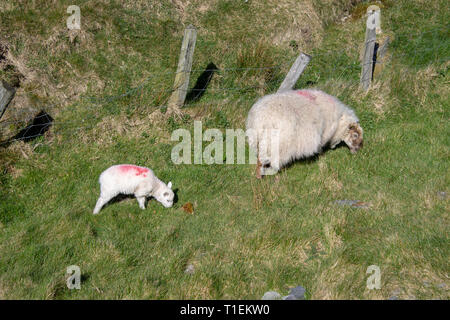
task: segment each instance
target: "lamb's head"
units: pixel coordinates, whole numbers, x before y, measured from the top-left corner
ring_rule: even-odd
[[[162,183],[153,196],[159,202],[165,207],[167,208],[172,207],[174,199],[174,193],[171,188],[173,183],[169,182],[166,186],[164,183]]]
[[[361,127],[358,122],[354,122],[349,124],[345,135],[342,140],[346,143],[350,150],[353,155],[355,153],[361,149],[363,145],[363,131]]]

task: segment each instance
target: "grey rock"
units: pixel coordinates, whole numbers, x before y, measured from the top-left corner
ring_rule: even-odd
[[[195,268],[194,265],[190,264],[186,266],[185,273],[188,274],[192,274],[195,272]]]
[[[298,300],[294,295],[290,294],[290,295],[285,296],[281,299],[286,300]]]
[[[366,209],[370,208],[371,204],[369,203],[358,200],[336,200],[334,203],[341,206],[349,206],[355,208],[359,208]]]
[[[437,192],[437,196],[441,199],[446,199],[448,196],[447,192],[442,191],[438,191],[440,192]]]
[[[392,296],[387,300],[400,300],[398,296],[394,295]]]
[[[401,289],[398,288],[396,289],[393,291],[392,290],[392,295],[395,296],[397,296],[401,294]]]
[[[432,284],[428,281],[423,281],[424,286],[426,287],[430,287],[431,285]]]
[[[301,300],[305,299],[306,288],[305,290],[305,288],[301,286],[297,286],[297,287],[290,289],[289,294],[289,295],[293,295],[297,300]]]
[[[282,297],[281,296],[278,292],[273,291],[269,291],[265,293],[261,299],[262,300],[281,300]]]
[[[439,288],[444,289],[448,286],[444,283],[441,283],[436,286]]]

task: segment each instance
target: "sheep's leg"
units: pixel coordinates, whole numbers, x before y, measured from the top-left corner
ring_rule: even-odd
[[[257,160],[256,175],[257,179],[261,179],[262,177],[261,173],[262,167],[262,165],[259,159],[259,156]]]
[[[137,197],[137,200],[139,204],[139,206],[141,209],[145,209],[145,203],[146,197],[144,196],[139,196],[141,197]]]

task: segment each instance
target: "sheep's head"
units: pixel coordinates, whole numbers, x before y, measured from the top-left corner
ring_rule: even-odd
[[[158,202],[159,201],[166,208],[172,207],[174,199],[174,193],[171,188],[172,187],[172,183],[170,181],[167,185],[167,186],[162,183],[163,187],[160,187],[154,196]]]
[[[356,153],[363,145],[363,131],[359,123],[356,122],[349,124],[347,132],[343,140],[347,145],[349,147],[352,154]]]

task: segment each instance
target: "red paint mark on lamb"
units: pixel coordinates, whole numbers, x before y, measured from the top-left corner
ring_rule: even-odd
[[[303,90],[297,90],[296,92],[297,94],[307,98],[308,99],[312,101],[315,101],[316,100],[316,96],[309,91]]]
[[[119,168],[120,172],[125,173],[127,173],[131,171],[135,173],[136,176],[143,175],[144,177],[148,176],[146,174],[149,170],[149,169],[133,165],[120,165]]]

